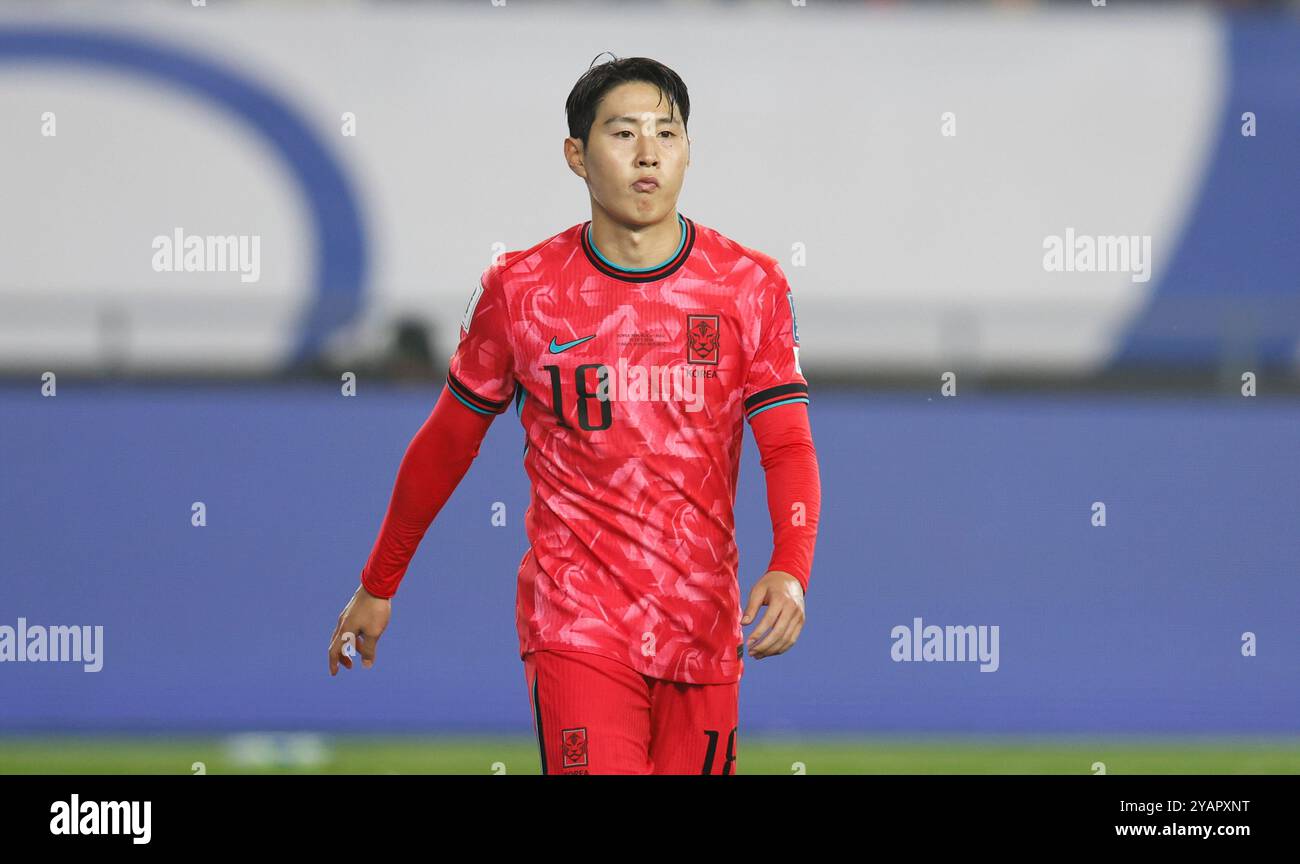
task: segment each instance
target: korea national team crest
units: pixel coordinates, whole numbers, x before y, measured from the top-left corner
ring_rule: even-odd
[[[714,364],[719,363],[720,334],[719,327],[719,315],[709,315],[693,314],[687,316],[687,358],[689,363]]]
[[[563,766],[565,768],[584,766],[588,765],[587,731],[585,727],[561,730],[562,744]]]

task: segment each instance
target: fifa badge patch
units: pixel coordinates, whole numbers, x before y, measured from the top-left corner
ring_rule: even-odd
[[[481,279],[480,282],[476,285],[463,314],[461,322],[461,330],[468,333],[478,303],[482,296],[484,288]]]

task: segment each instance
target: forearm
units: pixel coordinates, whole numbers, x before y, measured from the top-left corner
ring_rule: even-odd
[[[460,404],[445,386],[429,416],[410,442],[399,466],[389,506],[368,560],[361,573],[361,583],[372,595],[390,598],[396,591],[415,552],[433,520],[469,468],[494,417],[475,413]]]
[[[802,405],[791,405],[756,414],[751,422],[765,475],[768,505],[773,531],[773,552],[767,569],[788,572],[798,580],[804,591],[808,591],[820,511],[820,477],[806,407]]]

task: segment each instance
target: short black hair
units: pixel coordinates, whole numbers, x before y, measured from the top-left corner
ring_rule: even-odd
[[[596,57],[587,71],[577,80],[566,101],[566,112],[570,137],[581,139],[585,150],[588,144],[588,136],[595,119],[597,105],[606,93],[618,85],[629,82],[644,82],[658,88],[662,97],[667,97],[670,106],[676,106],[686,129],[690,111],[689,97],[686,85],[672,69],[653,59],[644,57],[618,58],[611,53],[614,60],[595,66]]]

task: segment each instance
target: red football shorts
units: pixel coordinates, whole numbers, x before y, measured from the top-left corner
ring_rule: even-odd
[[[587,652],[549,649],[530,652],[524,656],[525,673],[544,774],[736,774],[738,684],[686,684],[648,677],[617,661]]]

